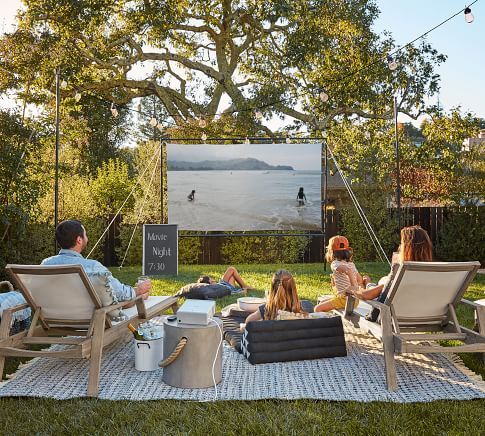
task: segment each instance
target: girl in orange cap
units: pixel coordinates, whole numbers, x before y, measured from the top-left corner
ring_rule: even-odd
[[[314,308],[315,312],[324,312],[336,309],[341,309],[345,308],[347,296],[354,289],[358,289],[359,285],[365,287],[370,279],[366,276],[362,278],[352,260],[353,254],[348,239],[343,236],[338,235],[330,238],[327,248],[326,258],[329,263],[333,273],[331,278],[332,288],[336,289],[337,295],[318,304]]]

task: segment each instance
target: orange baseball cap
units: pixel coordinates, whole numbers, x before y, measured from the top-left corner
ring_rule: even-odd
[[[347,238],[343,236],[337,236],[333,239],[331,247],[333,251],[344,250],[346,250],[350,249],[349,242]]]

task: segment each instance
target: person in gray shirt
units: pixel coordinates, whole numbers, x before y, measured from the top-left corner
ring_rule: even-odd
[[[60,223],[57,227],[55,233],[57,242],[61,248],[58,254],[45,259],[40,263],[43,265],[62,265],[71,264],[81,265],[87,274],[98,273],[103,273],[107,275],[109,284],[113,291],[119,301],[125,301],[133,299],[138,295],[142,295],[144,299],[148,298],[152,286],[150,280],[145,281],[134,287],[124,284],[117,280],[106,267],[96,260],[84,258],[81,253],[87,245],[88,239],[85,228],[79,220],[67,220]]]

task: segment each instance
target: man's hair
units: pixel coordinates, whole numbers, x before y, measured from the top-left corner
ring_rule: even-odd
[[[76,220],[66,220],[58,224],[55,232],[55,236],[58,243],[63,249],[68,249],[74,247],[78,236],[83,237],[84,235],[84,229],[80,221]]]
[[[197,279],[197,283],[205,283],[210,284],[210,276],[204,275],[205,276],[200,276],[198,280]]]

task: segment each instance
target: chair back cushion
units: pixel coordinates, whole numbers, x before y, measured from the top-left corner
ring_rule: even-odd
[[[392,303],[396,316],[400,324],[412,323],[439,324],[448,317],[448,304],[457,304],[466,290],[467,285],[473,278],[476,266],[476,262],[405,262],[400,267],[390,287],[386,303]]]
[[[95,307],[93,300],[86,288],[86,287],[78,273],[60,274],[48,274],[38,275],[34,273],[19,273],[17,276],[31,296],[35,305],[41,308],[43,318],[65,320],[88,320],[92,318]]]

